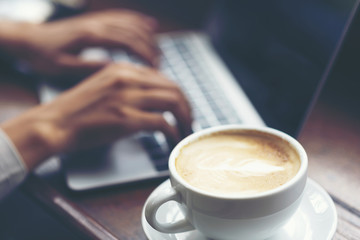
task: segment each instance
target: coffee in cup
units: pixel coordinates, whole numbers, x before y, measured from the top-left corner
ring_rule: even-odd
[[[169,166],[171,187],[165,189],[160,193],[150,196],[145,205],[145,218],[152,227],[158,231],[165,233],[176,233],[196,229],[211,239],[232,240],[244,239],[249,240],[262,240],[271,236],[290,219],[300,204],[306,183],[308,162],[306,153],[300,143],[290,136],[280,131],[265,127],[256,127],[240,125],[226,125],[207,129],[194,133],[181,141],[172,151],[169,158]],[[167,222],[159,222],[156,217],[156,213],[160,206],[169,201],[176,201],[180,210],[184,216],[181,220]]]
[[[182,178],[192,186],[214,194],[227,195],[244,196],[262,192],[276,188],[284,184],[295,176],[300,167],[300,160],[296,150],[287,142],[279,137],[258,131],[236,130],[216,132],[216,133],[204,136],[189,144],[183,146],[175,160],[176,171]]]

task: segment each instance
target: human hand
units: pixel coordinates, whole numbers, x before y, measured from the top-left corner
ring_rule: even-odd
[[[171,140],[176,142],[191,132],[191,124],[192,120],[190,107],[182,92],[173,82],[167,79],[159,72],[154,69],[126,64],[113,64],[98,72],[61,95],[50,103],[38,106],[17,118],[4,124],[3,129],[10,137],[27,163],[30,169],[36,165],[39,160],[60,152],[67,152],[91,147],[104,144],[136,132],[140,130],[147,130],[151,131],[160,130]],[[177,126],[173,126],[166,122],[161,114],[165,111],[171,111],[177,120]]]
[[[81,59],[78,55],[81,50],[87,47],[98,46],[109,48],[115,48],[122,47],[135,53],[154,66],[157,65],[157,60],[158,52],[154,38],[154,34],[157,24],[156,20],[143,14],[127,10],[110,10],[106,11],[85,14],[63,20],[40,24],[19,24],[13,29],[17,29],[16,38],[13,44],[6,46],[5,50],[26,62],[31,68],[40,73],[50,75],[74,75],[83,76],[96,71],[108,64],[108,61],[93,61]]]

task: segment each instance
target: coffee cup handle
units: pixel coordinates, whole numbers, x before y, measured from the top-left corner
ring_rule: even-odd
[[[158,222],[156,218],[156,214],[160,206],[169,201],[175,201],[180,203],[180,198],[178,193],[174,189],[170,187],[165,189],[158,194],[150,196],[145,207],[145,217],[148,223],[155,229],[161,232],[166,233],[178,233],[193,230],[194,228],[188,220],[184,218],[175,222],[169,223],[162,223]]]

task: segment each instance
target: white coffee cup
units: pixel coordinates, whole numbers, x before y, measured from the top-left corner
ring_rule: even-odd
[[[164,233],[177,233],[196,229],[208,237],[215,239],[243,239],[250,240],[265,239],[271,236],[290,219],[297,209],[301,201],[307,178],[308,159],[305,151],[299,142],[290,136],[280,131],[265,127],[255,127],[239,125],[226,125],[207,129],[194,133],[183,140],[173,149],[169,159],[169,165],[171,185],[166,191],[162,191],[160,195],[151,195],[145,207],[145,217],[149,224],[155,229]],[[182,149],[201,137],[224,131],[235,131],[254,131],[267,134],[281,139],[288,143],[298,154],[300,162],[300,166],[295,176],[282,185],[273,189],[258,193],[250,194],[243,196],[221,194],[206,191],[193,186],[183,179],[177,171],[175,164],[176,159]],[[184,215],[184,219],[174,222],[162,223],[156,220],[156,213],[159,207],[169,201],[176,201],[181,211]]]

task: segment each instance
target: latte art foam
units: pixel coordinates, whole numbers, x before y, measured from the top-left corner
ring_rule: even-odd
[[[276,137],[251,131],[246,133],[238,132],[226,132],[214,134],[202,138],[182,148],[176,160],[176,168],[181,177],[186,181],[193,186],[209,192],[224,194],[244,194],[244,195],[266,191],[282,185],[291,179],[298,171],[300,167],[300,161],[297,152],[286,142]]]

